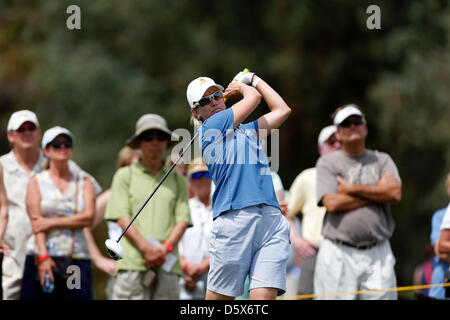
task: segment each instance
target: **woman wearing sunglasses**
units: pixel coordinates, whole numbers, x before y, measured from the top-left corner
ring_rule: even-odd
[[[91,225],[93,219],[95,204],[95,193],[93,183],[86,177],[73,174],[70,170],[68,164],[73,152],[73,134],[68,130],[61,127],[53,127],[44,133],[42,143],[44,154],[48,159],[47,169],[35,175],[29,182],[26,198],[26,206],[31,220],[34,236],[29,240],[27,248],[28,254],[26,260],[21,292],[21,299],[34,299],[51,300],[55,299],[76,300],[93,298],[92,281],[92,272],[88,246],[82,229]]]
[[[267,158],[259,141],[281,125],[288,117],[291,110],[281,97],[264,81],[253,73],[239,72],[222,95],[223,88],[208,77],[200,77],[192,81],[187,88],[187,99],[191,109],[192,116],[201,123],[199,129],[199,146],[216,188],[213,197],[213,220],[210,245],[210,266],[206,299],[231,299],[242,294],[247,273],[250,280],[249,293],[251,299],[274,299],[286,290],[286,265],[289,254],[289,224],[281,213],[275,194]],[[242,124],[260,103],[263,97],[270,111],[251,123]],[[243,97],[227,110],[223,97],[230,98]]]

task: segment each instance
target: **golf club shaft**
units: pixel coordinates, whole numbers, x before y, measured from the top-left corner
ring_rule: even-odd
[[[117,240],[116,242],[119,242],[120,240],[127,231],[131,225],[135,220],[143,209],[147,204],[158,189],[164,181],[174,168],[178,162],[183,156],[186,151],[191,145],[196,138],[198,134],[198,130],[194,136],[186,147],[182,151],[178,159],[175,161],[154,190],[150,195],[142,206],[133,218]]]

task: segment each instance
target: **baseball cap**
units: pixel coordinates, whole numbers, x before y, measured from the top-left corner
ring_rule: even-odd
[[[199,77],[190,82],[190,83],[187,88],[187,93],[186,91],[187,99],[191,109],[197,108],[194,106],[194,102],[196,102],[202,98],[207,89],[213,86],[217,88],[222,91],[225,89],[222,86],[215,83],[214,80],[208,77]]]
[[[204,158],[199,157],[199,158],[192,159],[194,160],[188,166],[187,172],[187,176],[189,177],[193,174],[197,172],[200,172],[209,171],[203,159]]]
[[[56,126],[49,129],[44,132],[41,144],[41,145],[44,150],[46,146],[53,141],[56,137],[60,135],[64,135],[68,136],[72,141],[73,139],[73,135],[68,129],[58,126]]]
[[[337,131],[337,127],[334,125],[330,125],[325,127],[320,131],[318,138],[318,145],[321,146]]]
[[[21,110],[13,113],[12,113],[7,126],[7,131],[14,131],[20,128],[20,126],[24,123],[28,121],[33,123],[38,127],[40,127],[37,117],[35,113],[29,110]]]
[[[365,118],[363,114],[356,106],[351,104],[352,105],[348,105],[339,111],[338,111],[333,120],[334,125],[338,125],[344,121],[344,120],[350,116],[355,115],[362,117],[365,123]]]
[[[132,147],[135,147],[135,139],[142,133],[148,130],[159,130],[164,132],[168,134],[168,135],[177,139],[179,135],[177,135],[168,129],[167,123],[165,119],[159,115],[155,114],[145,114],[140,117],[136,123],[135,128],[135,132],[125,143]]]

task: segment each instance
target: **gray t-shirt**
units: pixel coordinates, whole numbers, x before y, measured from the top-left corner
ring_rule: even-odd
[[[322,201],[324,195],[332,193],[338,193],[338,185],[336,176],[339,176],[351,183],[363,185],[376,185],[384,173],[392,172],[401,182],[396,165],[388,154],[381,152],[367,149],[363,155],[356,157],[347,156],[341,149],[332,153],[319,158],[316,165],[317,169],[317,200],[319,206],[323,206]],[[395,225],[389,209],[389,204],[377,203],[371,203],[371,204],[351,211],[341,212],[327,212],[324,219],[322,234],[327,238],[337,240],[345,241],[355,245],[361,245],[373,242],[377,242],[389,239],[392,235]]]

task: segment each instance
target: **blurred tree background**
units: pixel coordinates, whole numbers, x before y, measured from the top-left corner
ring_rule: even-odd
[[[329,114],[338,106],[351,102],[359,104],[366,113],[369,127],[368,147],[388,152],[397,164],[403,181],[403,199],[391,208],[397,225],[391,243],[397,260],[396,269],[399,286],[412,285],[413,268],[423,261],[425,249],[429,241],[431,215],[434,211],[447,205],[449,200],[445,190],[445,177],[450,167],[450,110],[448,101],[450,93],[450,9],[446,0],[405,1],[298,0],[245,1],[165,0],[130,1],[106,0],[87,1],[0,0],[0,121],[5,129],[10,114],[15,110],[29,108],[37,113],[43,129],[56,125],[66,126],[74,132],[76,140],[74,159],[86,170],[94,175],[105,189],[110,185],[117,153],[134,130],[135,121],[144,113],[157,113],[167,118],[170,128],[186,128],[191,130],[185,92],[187,84],[197,76],[206,75],[225,85],[245,66],[256,72],[279,92],[294,110],[280,132],[280,175],[287,189],[301,170],[314,166],[317,159],[316,143],[319,130],[330,122]],[[68,30],[66,8],[74,3],[81,8],[81,30]],[[381,30],[368,30],[366,8],[374,3],[381,8]],[[104,299],[105,275],[95,269],[96,297]],[[108,235],[103,222],[95,231],[100,249]],[[10,151],[6,138],[0,140],[1,154]],[[412,299],[412,292],[400,293],[401,298]]]

